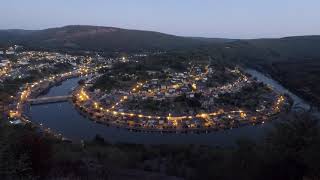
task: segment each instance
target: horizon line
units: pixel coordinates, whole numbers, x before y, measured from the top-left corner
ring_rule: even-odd
[[[113,28],[127,30],[140,31],[153,32],[160,33],[168,35],[176,36],[180,37],[193,38],[198,38],[213,39],[217,39],[236,40],[246,40],[265,39],[280,39],[294,37],[303,37],[320,36],[320,34],[300,34],[290,35],[271,37],[267,37],[247,38],[239,38],[223,37],[219,37],[199,36],[193,36],[183,35],[179,35],[172,33],[163,32],[154,30],[140,29],[127,28],[111,26],[101,25],[80,24],[79,24],[71,24],[67,25],[63,25],[52,27],[40,28],[36,29],[20,28],[10,28],[2,29],[1,27],[0,31],[10,31],[15,30],[34,31],[39,31],[51,29],[68,27],[69,26],[81,26],[96,27],[109,28]]]

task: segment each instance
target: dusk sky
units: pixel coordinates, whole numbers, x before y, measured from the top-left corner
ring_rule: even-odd
[[[15,0],[2,0],[0,6],[0,29],[41,29],[75,24],[109,26],[132,29],[149,30],[185,36],[220,37],[229,38],[249,38],[278,37],[298,35],[320,35],[320,0],[216,0],[124,0]]]

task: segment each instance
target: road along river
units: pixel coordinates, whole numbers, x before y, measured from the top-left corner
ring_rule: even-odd
[[[132,132],[124,129],[113,127],[108,127],[104,125],[96,123],[81,115],[73,106],[70,102],[65,102],[61,103],[57,103],[37,105],[32,105],[27,113],[31,120],[32,121],[41,124],[45,127],[49,128],[56,133],[61,134],[65,137],[79,143],[80,140],[91,140],[98,134],[104,138],[108,142],[136,143],[141,144],[193,144],[219,146],[231,146],[235,144],[236,140],[243,138],[249,138],[254,140],[258,140],[264,136],[269,128],[272,127],[272,122],[254,126],[246,126],[237,128],[230,130],[223,130],[206,134],[207,133],[202,133],[198,134],[194,133],[184,134],[165,134],[146,132]],[[250,69],[246,71],[249,73],[260,81],[270,85],[276,90],[280,92],[289,94],[294,101],[294,105],[298,105],[304,108],[308,108],[308,104],[300,98],[291,93],[277,82],[259,72]],[[67,95],[78,85],[77,82],[82,78],[73,78],[65,81],[61,84],[50,89],[44,97],[49,96],[58,96]]]

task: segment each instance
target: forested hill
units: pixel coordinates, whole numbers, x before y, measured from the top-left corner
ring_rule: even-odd
[[[297,60],[320,60],[320,36],[298,36],[294,37],[289,37],[274,39],[261,39],[241,40],[225,41],[222,43],[210,44],[210,45],[201,47],[202,52],[213,57],[218,58],[224,61],[228,60],[235,61],[243,63],[248,63],[252,65],[256,64],[288,61]]]
[[[177,36],[156,32],[149,31],[131,30],[109,27],[73,25],[74,26],[67,26],[59,28],[53,28],[42,30],[0,30],[0,44],[19,44],[27,47],[34,48],[57,49],[83,50],[106,51],[125,51],[148,50],[161,50],[180,49],[192,47],[196,47],[209,44],[213,42],[222,43],[223,39],[190,38]]]
[[[203,51],[210,54],[214,57],[221,57],[224,59],[234,59],[242,61],[260,62],[265,61],[274,61],[291,59],[320,58],[320,36],[305,36],[289,37],[274,39],[259,39],[243,40],[216,38],[188,37],[184,37],[149,31],[133,30],[124,29],[112,27],[90,26],[80,25],[72,25],[63,27],[40,30],[0,30],[0,46],[7,46],[15,44],[22,45],[27,48],[36,49],[63,50],[108,51],[127,51],[160,50],[186,50],[195,49]]]

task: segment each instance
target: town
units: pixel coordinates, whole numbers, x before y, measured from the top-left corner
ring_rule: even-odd
[[[0,180],[103,180],[316,180],[320,179],[320,47],[319,0],[263,1],[230,1],[196,0],[180,1],[166,0],[162,1],[102,0],[70,0],[40,1],[2,0],[1,4],[0,39]]]
[[[144,59],[148,54],[136,54],[131,56],[114,58],[105,58],[99,55],[89,56],[80,56],[50,52],[24,51],[15,54],[15,61],[8,62],[7,60],[2,60],[2,72],[1,81],[7,83],[16,79],[32,81],[20,86],[20,91],[13,97],[10,105],[6,107],[8,115],[13,123],[32,122],[25,112],[28,112],[29,104],[37,102],[37,97],[44,93],[49,89],[67,79],[84,76],[72,93],[72,102],[79,112],[98,123],[114,126],[136,131],[177,132],[207,132],[223,129],[230,129],[246,125],[253,125],[265,122],[275,117],[279,113],[290,109],[290,98],[276,92],[266,85],[257,81],[238,67],[226,67],[214,64],[210,61],[199,63],[191,61],[186,66],[185,71],[178,71],[171,68],[160,70],[145,69],[131,73],[120,68],[130,65],[139,66],[144,63]],[[233,95],[244,93],[253,95],[255,91],[257,96],[244,99],[238,99],[239,103],[229,102]],[[65,97],[56,97],[60,100],[69,100]],[[255,99],[255,104],[248,103],[251,99]]]
[[[73,101],[80,111],[85,113],[92,119],[97,122],[138,131],[177,132],[186,132],[191,131],[202,132],[208,132],[212,130],[228,129],[251,124],[252,125],[265,122],[281,111],[287,111],[290,107],[289,101],[284,95],[278,94],[268,87],[263,84],[257,82],[252,78],[241,72],[239,68],[231,69],[223,69],[224,73],[228,73],[230,77],[230,82],[211,87],[209,82],[214,81],[214,74],[219,73],[220,69],[216,68],[215,66],[190,64],[189,71],[180,73],[174,72],[151,72],[152,77],[160,77],[136,83],[129,88],[127,87],[120,87],[106,91],[92,88],[99,79],[100,76],[93,77],[87,81],[75,91]],[[221,102],[220,96],[227,94],[232,94],[239,93],[249,87],[254,87],[253,91],[262,91],[263,100],[254,100],[260,103],[254,105],[254,107],[238,107],[234,105],[229,105],[225,102]],[[122,74],[118,81],[123,81]],[[134,79],[138,79],[133,75],[130,76]]]

